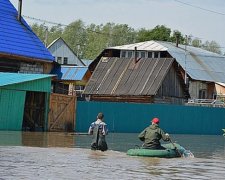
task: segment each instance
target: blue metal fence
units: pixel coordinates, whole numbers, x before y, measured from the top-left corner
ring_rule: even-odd
[[[192,106],[167,105],[161,104],[147,104],[125,103],[99,102],[93,102],[77,101],[77,111],[75,131],[78,132],[87,132],[91,122],[95,121],[97,116],[98,112],[103,112],[105,116],[105,121],[107,124],[110,132],[125,133],[137,133],[141,131],[150,124],[152,118],[156,117],[160,118],[160,127],[164,129],[167,132],[173,134],[191,134],[218,135],[222,134],[222,128],[225,128],[225,108],[200,107]]]

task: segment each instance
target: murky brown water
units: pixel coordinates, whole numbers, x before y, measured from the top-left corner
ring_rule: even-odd
[[[126,150],[133,147],[136,144],[140,143],[137,139],[136,134],[112,134],[107,137],[108,144],[110,150],[106,152],[92,151],[89,148],[91,137],[84,135],[78,135],[62,133],[46,133],[16,132],[0,132],[0,179],[88,179],[160,179],[213,179],[217,180],[225,178],[225,138],[222,136],[206,136],[174,135],[173,138],[183,143],[179,143],[194,152],[195,158],[171,158],[173,159],[155,158],[131,157],[126,155]]]

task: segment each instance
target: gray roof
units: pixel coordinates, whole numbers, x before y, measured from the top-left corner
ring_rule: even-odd
[[[135,60],[132,58],[102,58],[99,62],[87,85],[85,89],[84,94],[96,94],[117,96],[120,95],[156,95],[157,92],[160,86],[175,59],[170,58],[150,59],[151,58],[142,59],[135,63]]]
[[[145,42],[144,42],[132,44],[121,46],[111,47],[107,49],[133,50],[134,50],[134,47],[137,47],[137,50],[154,51],[165,51],[169,52],[172,57],[176,59],[176,60],[182,67],[192,79],[197,80],[213,82],[220,82],[225,83],[225,56],[224,56],[204,50],[203,49],[190,46],[186,46],[186,52],[185,50],[185,46],[180,44],[177,48],[174,43],[169,42],[157,41],[147,41]]]

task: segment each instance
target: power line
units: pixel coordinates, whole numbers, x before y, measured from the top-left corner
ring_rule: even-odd
[[[23,17],[29,19],[40,22],[50,24],[60,26],[67,27],[70,25],[59,23],[58,23],[46,20],[41,19],[28,16],[24,15],[23,16]],[[119,37],[119,35],[116,35],[108,33],[104,33],[92,30],[85,28],[81,28],[84,30],[86,30],[90,32],[94,32],[94,33],[106,36]],[[205,39],[203,38],[197,37],[192,35],[190,35],[190,37],[198,39]],[[218,46],[220,47],[217,47],[222,49],[225,48],[225,47]],[[182,3],[182,2],[178,0],[173,0],[176,1],[180,3]],[[205,45],[201,45],[202,47]],[[188,3],[183,3],[186,4]]]
[[[182,4],[192,7],[203,10],[209,12],[221,15],[223,15],[224,17],[225,13],[223,13],[212,10],[200,7],[200,6],[193,5],[182,1],[177,0],[173,0],[175,1]]]
[[[28,16],[23,15],[23,17],[28,18],[26,19],[31,19],[37,21],[49,24],[62,26],[66,27],[70,25],[67,25],[59,23],[49,21],[36,18]]]
[[[69,25],[58,23],[50,21],[45,20],[32,17],[23,15],[23,17],[26,17],[24,18],[30,19],[44,23],[55,25],[59,26],[68,27],[69,27]],[[98,31],[90,30],[92,29],[82,28],[83,30],[87,30],[87,31],[102,35],[109,36],[117,37],[120,35],[116,35],[108,33],[103,33]]]

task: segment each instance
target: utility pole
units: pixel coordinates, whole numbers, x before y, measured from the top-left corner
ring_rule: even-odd
[[[187,73],[186,70],[187,72],[186,63],[187,49],[187,43],[188,39],[186,34],[185,36],[185,78],[184,76],[185,80],[185,85],[187,85]]]
[[[45,38],[44,43],[47,48],[47,44],[48,42],[47,43],[48,39],[48,28],[49,27],[45,26]]]

